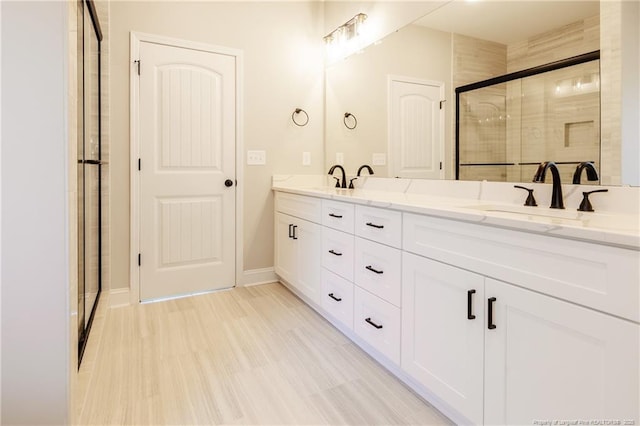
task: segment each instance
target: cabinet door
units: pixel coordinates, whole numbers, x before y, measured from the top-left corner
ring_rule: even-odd
[[[638,339],[640,327],[636,324],[546,296],[493,280],[487,279],[485,283],[485,294],[492,306],[485,330],[485,424],[531,424],[536,420],[546,419],[619,420],[635,420],[638,425],[638,355]],[[488,329],[489,320],[496,328]]]
[[[274,261],[275,271],[279,276],[290,284],[295,285],[297,255],[295,249],[295,241],[292,237],[293,228],[294,224],[297,219],[282,213],[276,213],[275,220],[275,246]]]
[[[423,385],[475,424],[483,424],[483,389],[484,277],[434,261],[407,253],[403,253],[402,300],[402,368]]]
[[[320,225],[303,220],[298,219],[295,223],[295,247],[297,262],[297,273],[294,285],[308,297],[312,301],[318,305],[321,301],[320,295],[321,289],[321,232],[322,228]]]

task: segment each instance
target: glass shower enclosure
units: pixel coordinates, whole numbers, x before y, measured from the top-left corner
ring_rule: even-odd
[[[102,35],[94,3],[90,0],[81,0],[78,4],[78,97],[78,162],[77,166],[78,186],[78,303],[78,365],[80,365],[99,298],[102,285],[102,258],[101,175],[102,168],[101,149],[101,67],[100,48]]]
[[[559,167],[563,182],[570,182],[578,165],[584,162],[592,162],[599,170],[600,158],[600,87],[599,50],[552,63],[456,88],[456,179],[519,182],[531,181],[539,164],[545,161],[554,161]]]

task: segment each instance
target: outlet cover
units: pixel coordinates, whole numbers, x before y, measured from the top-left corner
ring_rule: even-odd
[[[265,165],[266,163],[266,151],[247,151],[247,165]]]
[[[372,156],[372,165],[377,166],[382,166],[386,165],[386,154],[384,153],[373,153]]]
[[[340,165],[344,165],[344,153],[340,152],[337,152],[336,155],[336,164]]]
[[[311,164],[311,153],[309,152],[303,152],[302,155],[302,165],[305,166],[310,166]]]

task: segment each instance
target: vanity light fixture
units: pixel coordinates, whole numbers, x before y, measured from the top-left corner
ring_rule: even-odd
[[[359,13],[331,32],[323,38],[326,46],[328,55],[331,60],[340,59],[344,58],[349,54],[360,49],[362,44],[366,40],[362,40],[363,30],[367,15],[363,13]]]

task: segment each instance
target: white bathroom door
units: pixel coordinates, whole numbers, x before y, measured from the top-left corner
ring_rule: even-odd
[[[235,286],[236,221],[235,212],[236,116],[235,57],[226,55],[141,41],[140,46],[139,124],[140,134],[140,301],[184,295]]]
[[[444,83],[422,81],[397,77],[389,77],[389,137],[390,175],[395,177],[414,178],[440,179],[444,178],[443,158],[444,148],[444,112],[442,108],[444,96]]]

